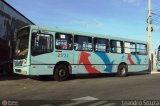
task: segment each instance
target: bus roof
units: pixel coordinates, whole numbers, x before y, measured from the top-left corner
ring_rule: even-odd
[[[54,28],[41,26],[33,25],[29,25],[25,27],[29,27],[29,26],[33,28],[31,29],[35,29],[44,30],[51,31],[52,33],[52,31],[64,33],[72,34],[77,35],[81,35],[94,37],[103,38],[117,40],[125,41],[134,42],[147,44],[147,42],[145,41],[138,40],[125,38],[121,37],[111,36],[112,35],[99,34],[84,32],[83,32],[72,30],[65,29],[58,27],[52,27]]]

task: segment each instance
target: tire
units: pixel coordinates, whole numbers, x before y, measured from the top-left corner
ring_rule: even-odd
[[[61,64],[57,66],[54,72],[54,79],[57,81],[64,81],[68,79],[70,75],[69,72],[69,70],[67,66],[63,64]]]
[[[127,65],[121,64],[120,64],[117,71],[117,76],[120,77],[126,77],[128,72],[128,70]]]

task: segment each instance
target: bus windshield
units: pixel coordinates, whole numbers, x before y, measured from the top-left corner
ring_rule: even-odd
[[[23,28],[25,29],[21,29],[17,34],[16,47],[16,49],[15,58],[19,59],[23,59],[27,57],[28,52],[29,40],[29,28]]]
[[[157,60],[160,61],[160,49],[158,49],[157,56]]]

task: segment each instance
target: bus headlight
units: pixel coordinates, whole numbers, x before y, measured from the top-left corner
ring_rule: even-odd
[[[27,65],[27,59],[23,59],[22,61],[22,65]]]
[[[21,70],[21,74],[26,75],[27,73],[27,71],[23,70]]]

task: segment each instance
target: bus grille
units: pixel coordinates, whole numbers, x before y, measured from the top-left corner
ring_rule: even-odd
[[[22,71],[19,69],[15,69],[15,73],[16,72],[20,73]]]
[[[22,60],[17,60],[19,61],[15,61],[15,66],[22,66]]]

